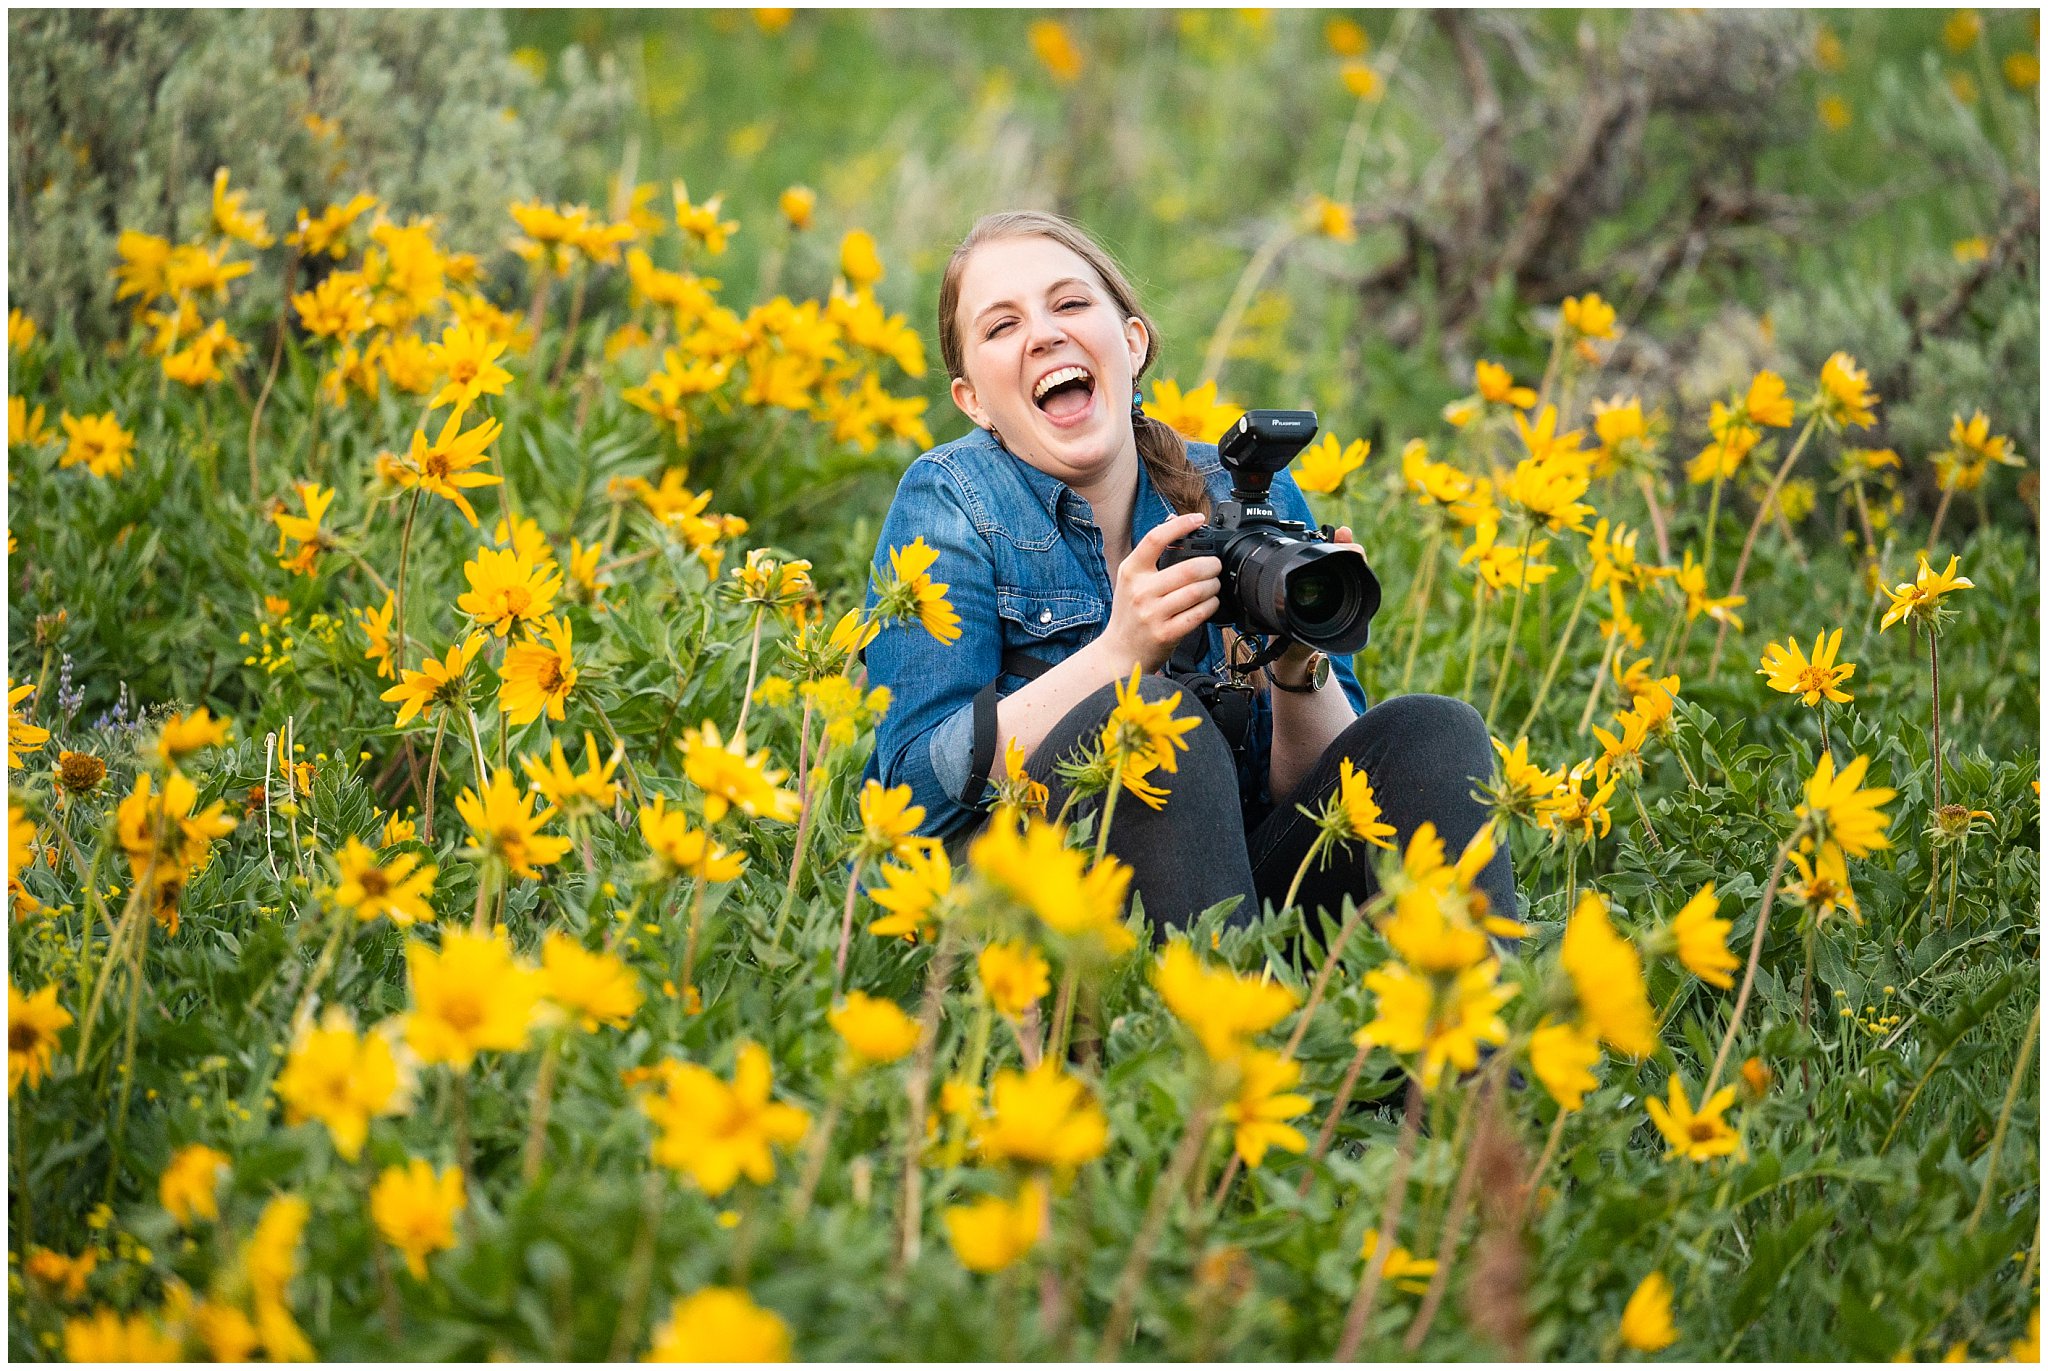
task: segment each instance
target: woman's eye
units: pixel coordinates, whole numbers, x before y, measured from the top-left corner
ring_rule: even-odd
[[[1069,310],[1079,308],[1085,308],[1089,302],[1081,297],[1062,301],[1058,308],[1062,310]]]
[[[998,336],[1010,326],[1011,321],[1004,320],[990,327],[986,335],[987,338],[992,339]]]

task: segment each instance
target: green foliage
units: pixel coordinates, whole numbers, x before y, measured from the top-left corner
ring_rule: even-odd
[[[496,244],[507,199],[558,196],[616,167],[593,158],[592,140],[615,122],[627,94],[609,64],[565,53],[552,88],[509,59],[501,19],[487,12],[195,11],[50,10],[9,15],[10,300],[50,326],[62,319],[88,345],[119,335],[111,275],[118,232],[131,227],[183,242],[210,223],[213,170],[223,166],[280,238],[297,216],[372,188],[400,219],[433,214],[458,241]],[[255,286],[266,312],[281,307],[280,279],[270,275]]]
[[[598,107],[578,58],[563,57],[547,91],[504,62],[494,20],[349,16],[13,16],[17,187],[57,134],[142,148],[131,170],[90,157],[17,236],[10,271],[40,281],[59,228],[103,256],[65,265],[31,301],[43,338],[11,352],[11,392],[53,417],[111,412],[137,437],[134,469],[109,479],[63,464],[61,435],[10,443],[10,675],[26,765],[9,771],[17,841],[11,988],[57,990],[49,1074],[10,1090],[10,1355],[63,1354],[66,1323],[93,1309],[156,1316],[181,1290],[247,1302],[244,1247],[268,1204],[288,1193],[310,1205],[285,1302],[322,1357],[623,1359],[645,1353],[675,1300],[710,1286],[744,1288],[810,1360],[1075,1359],[1094,1354],[1142,1233],[1158,1240],[1112,1352],[1149,1359],[1321,1359],[1343,1338],[1398,1175],[1397,1244],[1445,1263],[1443,1298],[1426,1332],[1415,1281],[1387,1284],[1362,1326],[1366,1356],[1621,1356],[1621,1312],[1654,1270],[1674,1284],[1675,1356],[1699,1361],[2003,1353],[2038,1307],[2039,549],[1992,468],[1990,497],[1960,496],[1932,541],[1919,511],[1881,503],[1873,540],[1833,469],[1852,445],[1890,443],[1923,488],[1952,414],[1981,404],[2031,468],[2032,304],[2003,275],[1916,349],[1904,293],[1959,281],[1957,207],[1911,196],[1898,261],[1873,253],[1870,233],[1735,264],[1710,256],[1631,318],[1622,348],[1561,356],[1547,396],[1590,429],[1586,399],[1662,377],[1675,464],[1705,441],[1705,401],[1778,367],[1801,404],[1838,348],[1870,367],[1883,428],[1818,434],[1793,473],[1820,485],[1789,535],[1760,524],[1739,607],[1745,627],[1689,619],[1668,578],[1630,593],[1643,644],[1604,661],[1605,589],[1572,608],[1592,568],[1578,533],[1547,533],[1559,573],[1527,596],[1517,625],[1497,593],[1476,620],[1473,578],[1398,470],[1396,434],[1474,476],[1512,467],[1520,442],[1503,414],[1454,430],[1436,416],[1469,388],[1470,346],[1534,384],[1556,349],[1546,307],[1510,280],[1457,307],[1422,270],[1401,304],[1412,340],[1369,311],[1347,274],[1365,269],[1344,245],[1307,243],[1267,285],[1228,390],[1313,395],[1343,431],[1381,435],[1346,489],[1315,498],[1331,522],[1349,522],[1386,588],[1360,670],[1373,697],[1499,692],[1492,731],[1559,771],[1600,753],[1589,726],[1614,727],[1627,668],[1680,677],[1670,724],[1620,778],[1588,840],[1507,822],[1528,935],[1501,960],[1511,1038],[1481,1071],[1414,1093],[1420,1129],[1403,1142],[1412,1061],[1353,1035],[1388,1010],[1362,979],[1396,955],[1378,906],[1196,920],[1210,964],[1305,991],[1353,928],[1303,1036],[1294,1122],[1332,1145],[1313,1160],[1279,1146],[1226,1181],[1228,1128],[1181,1147],[1212,1071],[1141,952],[1075,976],[1083,1042],[1067,1063],[1104,1108],[1108,1151],[1057,1179],[1045,1239],[1011,1270],[972,1274],[947,1237],[945,1211],[985,1195],[1009,1198],[1016,1176],[978,1155],[940,1086],[986,1085],[1023,1064],[1059,990],[1010,1027],[990,1012],[972,954],[998,933],[1043,943],[1058,987],[1072,944],[964,868],[947,928],[923,941],[869,935],[881,910],[851,885],[869,724],[772,683],[804,676],[792,613],[744,604],[732,574],[750,548],[809,559],[818,591],[803,608],[812,636],[860,600],[901,439],[860,450],[820,415],[738,397],[693,399],[687,443],[624,397],[657,364],[626,324],[681,328],[584,263],[535,306],[539,277],[500,258],[483,281],[513,324],[540,321],[500,359],[514,375],[464,421],[502,421],[476,526],[378,472],[448,412],[388,384],[374,397],[320,398],[331,346],[275,327],[282,249],[260,256],[222,315],[252,355],[199,388],[168,382],[136,333],[109,355],[87,312],[105,306],[104,243],[154,213],[169,173],[188,236],[200,230],[204,174],[218,152],[280,227],[330,170],[289,130],[261,159],[226,154],[313,89],[351,132],[351,176],[404,207],[444,215],[444,242],[486,253],[506,236],[505,201],[560,177],[599,201],[600,173],[623,159],[547,101]],[[1343,147],[1319,15],[1071,17],[1090,62],[1063,94],[1024,57],[1022,17],[802,14],[780,35],[739,15],[525,15],[519,36],[636,48],[649,175],[686,174],[699,202],[723,186],[743,227],[729,256],[683,260],[729,280],[735,312],[777,290],[824,296],[840,229],[865,220],[880,233],[899,305],[923,328],[938,261],[977,197],[1045,194],[1103,225],[1157,290],[1176,363],[1191,380],[1205,331],[1266,224]],[[1787,114],[1842,83],[1801,67],[1802,22],[1721,17],[1728,90],[1679,15],[1587,17],[1587,37],[1657,92],[1642,146],[1655,171],[1570,269],[1626,255],[1685,197],[1688,157],[1757,149],[1778,189],[1800,177],[1875,175],[1901,145],[2004,165],[2015,99],[1935,124],[1909,20],[1853,19],[1848,50],[1881,98],[1856,104],[1876,147],[1818,146]],[[371,1124],[355,1162],[317,1120],[292,1121],[275,1087],[319,1008],[345,1006],[365,1029],[416,1008],[409,951],[482,916],[531,962],[547,937],[611,951],[645,998],[637,1012],[596,1032],[550,1027],[462,1073],[426,1064],[404,1107]],[[599,588],[564,588],[579,673],[565,715],[522,726],[491,707],[508,640],[491,639],[439,740],[431,716],[399,728],[362,614],[405,564],[409,669],[473,627],[464,565],[531,518],[551,558],[602,543]],[[716,1194],[656,1163],[649,1074],[689,1062],[731,1079],[743,1041],[773,1062],[774,1098],[833,1122],[807,1209],[797,1201],[809,1144],[777,1153],[769,1182]],[[1641,1060],[1608,1051],[1581,1107],[1562,1114],[1527,1050],[1534,1025],[1583,1013],[1557,953],[1579,895],[1596,890],[1642,961],[1659,1047]],[[124,851],[120,816],[171,712],[203,705],[234,721],[230,742],[180,762],[234,820],[177,900],[175,932],[148,916],[152,873]],[[532,879],[508,879],[456,809],[488,774],[549,751],[621,759],[612,804],[546,822],[571,848]],[[1858,902],[1822,921],[1784,888],[1805,788],[1824,749],[1895,791],[1886,846],[1848,865]],[[1707,520],[1708,491],[1673,479],[1648,484],[1671,550],[1655,552],[1646,487],[1624,472],[1584,498],[1639,529],[1644,563],[1714,557],[1711,591],[1723,594],[1767,470],[1790,450],[1777,431]],[[1394,82],[1362,199],[1413,186],[1431,99],[1455,101],[1453,35],[1436,19],[1368,20]],[[1578,19],[1488,15],[1475,29],[1514,118],[1516,154],[1554,141]],[[829,1016],[850,909],[844,983],[920,1016],[931,1005],[930,1132],[914,1136],[911,1059],[845,1077]],[[383,1168],[418,1158],[467,1171],[467,1208],[415,1278],[373,1222],[367,1195]],[[809,797],[802,822],[707,817],[678,744],[707,720]],[[435,867],[433,926],[359,922],[341,905],[339,850],[350,836]],[[1673,1156],[1644,1103],[1676,1080],[1697,1101],[1720,1053],[1737,1155],[1705,1163]],[[1756,671],[1765,645],[1843,628],[1852,697],[1821,712],[1770,689]],[[1928,638],[1910,625],[1879,631],[1885,599],[1927,540],[1974,587],[1954,593],[1932,701]],[[652,858],[638,800],[659,794],[747,858],[729,883],[675,875]],[[1758,950],[1739,1019],[1733,992],[1683,969],[1667,925],[1712,882],[1737,959]],[[181,1226],[158,1180],[184,1146],[204,1142],[230,1157],[218,1219]],[[747,517],[744,536],[695,535],[636,486],[687,465],[711,512]],[[277,544],[302,480],[336,492],[306,575],[291,574]],[[162,90],[86,111],[66,65],[110,41],[114,91]],[[425,140],[420,90],[449,75],[471,144]],[[768,206],[783,184],[815,179],[824,193],[814,229],[776,226]],[[331,50],[310,72],[256,58],[304,23]],[[76,1297],[34,1271],[37,1250],[99,1255]],[[1941,717],[1941,800],[1963,809],[1956,841],[1936,842],[1931,706]],[[109,767],[89,794],[59,788],[58,757],[90,753]],[[817,117],[748,123],[804,82]],[[490,121],[507,90],[522,102],[517,147]],[[903,1249],[907,1161],[922,1193]],[[1157,949],[1155,919],[1129,913],[1140,948]]]

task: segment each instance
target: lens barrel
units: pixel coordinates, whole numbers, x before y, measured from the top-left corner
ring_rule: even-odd
[[[1284,636],[1337,655],[1356,651],[1368,642],[1370,621],[1380,605],[1381,587],[1363,557],[1353,551],[1269,529],[1250,529],[1237,534],[1224,553],[1226,572],[1234,581],[1245,627],[1252,632]]]

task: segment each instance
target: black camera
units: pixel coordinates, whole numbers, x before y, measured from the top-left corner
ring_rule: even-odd
[[[1232,478],[1232,498],[1218,504],[1209,522],[1190,536],[1169,545],[1157,563],[1163,568],[1193,557],[1215,556],[1222,562],[1220,606],[1212,622],[1278,640],[1293,640],[1333,654],[1353,653],[1368,642],[1369,623],[1381,602],[1381,587],[1360,551],[1333,543],[1327,531],[1279,517],[1270,499],[1271,480],[1316,436],[1318,425],[1314,411],[1254,410],[1241,417],[1218,443],[1221,459]]]

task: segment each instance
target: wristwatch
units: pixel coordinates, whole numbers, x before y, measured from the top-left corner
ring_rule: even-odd
[[[1309,694],[1320,690],[1330,679],[1332,672],[1329,656],[1317,649],[1307,658],[1307,675],[1305,684],[1295,685],[1283,682],[1275,675],[1271,662],[1263,668],[1267,679],[1274,689],[1289,693]]]

